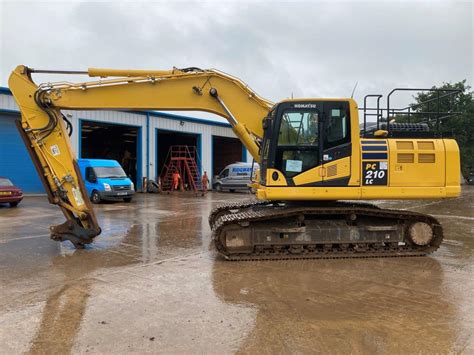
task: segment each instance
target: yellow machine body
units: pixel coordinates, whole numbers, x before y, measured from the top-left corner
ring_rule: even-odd
[[[435,199],[456,197],[460,195],[459,150],[456,140],[450,139],[377,139],[378,143],[386,147],[386,151],[370,153],[386,154],[386,158],[364,158],[363,147],[372,146],[364,143],[376,140],[360,139],[360,144],[354,148],[358,151],[352,156],[327,163],[306,172],[295,178],[295,186],[288,186],[281,172],[275,169],[268,169],[267,174],[267,186],[256,185],[258,199],[279,200],[331,200],[352,199],[356,200],[411,199]],[[348,186],[306,187],[297,186],[310,183],[335,180],[346,177],[351,177]],[[369,184],[375,174],[387,174],[387,184],[382,186]],[[275,171],[280,178],[272,181],[272,175]],[[383,169],[378,169],[375,163],[382,164]]]
[[[307,99],[285,100],[275,105],[271,102],[260,97],[239,79],[215,70],[201,70],[194,68],[164,71],[92,69],[88,72],[91,77],[98,76],[106,79],[74,84],[65,82],[37,85],[31,79],[31,70],[24,66],[18,66],[10,76],[9,85],[20,108],[22,118],[20,131],[48,193],[50,202],[59,205],[67,219],[88,231],[87,244],[100,230],[75,162],[75,154],[71,149],[61,110],[124,109],[146,109],[204,111],[220,115],[228,120],[237,136],[257,162],[267,159],[265,150],[261,148],[265,119],[271,121],[271,112],[282,105],[300,105],[308,102],[343,103],[350,113],[350,151],[343,158],[324,161],[319,165],[295,175],[289,180],[282,171],[271,167],[261,170],[259,181],[253,184],[258,199],[269,200],[335,200],[434,199],[454,197],[460,195],[460,171],[459,150],[455,141],[450,139],[406,139],[375,137],[367,140],[360,137],[358,108],[354,99]],[[57,230],[57,235],[64,235],[64,230]]]

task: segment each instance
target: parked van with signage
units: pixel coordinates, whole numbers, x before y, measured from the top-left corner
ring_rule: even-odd
[[[118,162],[114,160],[90,159],[79,159],[78,164],[85,183],[88,195],[93,203],[99,203],[103,200],[115,201],[122,200],[130,203],[135,192],[133,183],[126,174]]]
[[[238,163],[231,164],[225,167],[220,173],[220,174],[214,177],[213,188],[218,191],[228,190],[233,193],[236,190],[248,190],[249,188],[248,184],[250,184],[252,179],[252,173],[255,177],[255,172],[259,167],[257,163],[236,162]]]

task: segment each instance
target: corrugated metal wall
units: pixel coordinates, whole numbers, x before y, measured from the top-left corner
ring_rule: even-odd
[[[141,157],[138,159],[141,163],[137,170],[141,169],[141,177],[147,176],[150,179],[156,179],[156,133],[158,129],[181,132],[199,134],[201,135],[201,157],[203,170],[210,172],[212,168],[212,136],[236,137],[230,127],[218,123],[182,116],[158,113],[159,112],[142,113],[138,113],[115,111],[63,111],[64,114],[68,116],[73,126],[74,132],[71,138],[71,144],[74,151],[79,153],[80,147],[80,124],[81,120],[86,120],[135,126],[140,127],[141,137],[138,138],[141,140]],[[18,108],[12,96],[8,94],[7,90],[0,88],[0,109],[18,111]],[[251,161],[252,157],[247,153],[247,161]],[[21,139],[17,133],[16,137],[20,143]],[[0,140],[0,148],[4,142]]]
[[[9,91],[3,88],[0,88],[0,109],[9,110],[13,110],[17,111],[19,110],[17,105],[13,97],[9,94],[8,93]]]

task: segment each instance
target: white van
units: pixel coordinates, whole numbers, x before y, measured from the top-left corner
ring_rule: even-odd
[[[249,190],[248,184],[250,184],[252,179],[252,173],[254,177],[259,166],[257,163],[237,162],[227,166],[221,171],[219,175],[215,176],[213,182],[213,188],[218,191],[228,190],[233,193],[236,190]]]

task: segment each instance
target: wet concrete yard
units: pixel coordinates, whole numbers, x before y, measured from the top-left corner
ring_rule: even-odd
[[[15,209],[0,206],[0,353],[128,352],[229,353],[238,352],[255,353],[474,353],[474,280],[474,187],[465,187],[461,198],[445,201],[386,202],[380,205],[392,208],[402,208],[435,215],[445,226],[445,242],[436,253],[428,257],[402,258],[244,262],[228,262],[219,257],[211,244],[207,216],[213,206],[230,199],[246,199],[250,195],[209,193],[204,199],[179,195],[139,195],[132,204],[119,203],[98,205],[96,209],[103,232],[91,248],[75,251],[70,244],[53,242],[48,235],[48,225],[63,223],[63,217],[58,209],[48,204],[45,197],[28,197]]]

